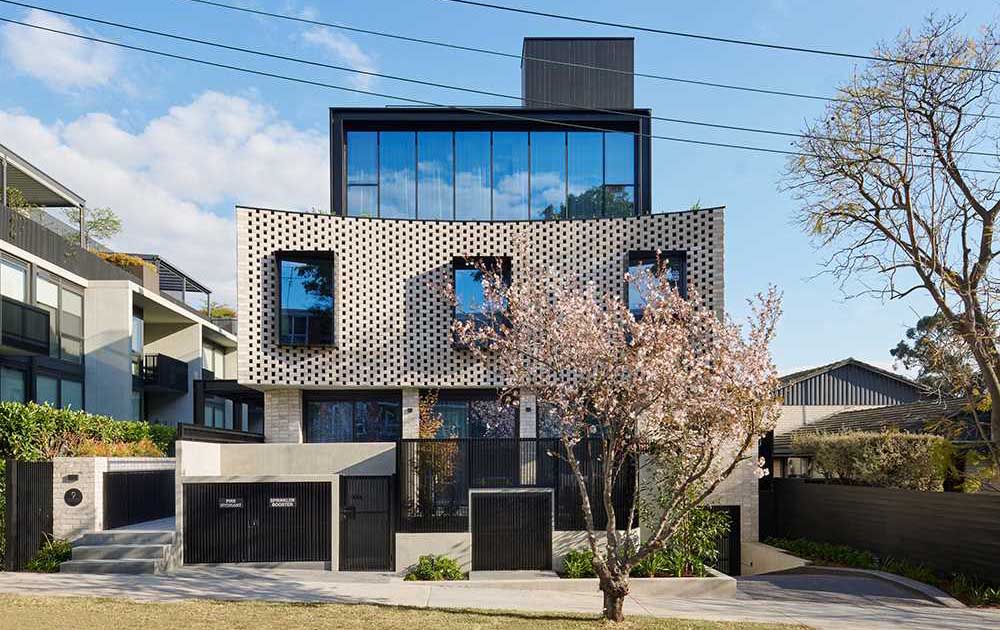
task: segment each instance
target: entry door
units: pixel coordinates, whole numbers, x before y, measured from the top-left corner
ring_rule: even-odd
[[[382,476],[349,477],[345,476],[341,478],[340,527],[340,571],[388,571],[393,569],[394,530],[392,516],[392,477]]]
[[[552,496],[550,492],[473,492],[471,514],[473,570],[551,570],[552,542]]]

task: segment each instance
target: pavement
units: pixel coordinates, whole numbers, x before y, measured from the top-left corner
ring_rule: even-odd
[[[493,586],[486,580],[481,585],[403,582],[397,575],[374,573],[337,573],[289,569],[256,569],[237,567],[184,568],[165,576],[0,573],[0,593],[30,596],[82,596],[170,602],[191,599],[288,601],[300,602],[359,603],[421,607],[494,609],[547,612],[599,613],[602,603],[601,593],[568,593],[542,590],[541,586],[521,589]],[[870,577],[797,574],[772,574],[739,579],[739,594],[733,599],[669,600],[631,596],[626,604],[626,614],[695,619],[796,623],[823,630],[971,630],[1000,628],[1000,610],[951,609],[935,604],[906,589]]]

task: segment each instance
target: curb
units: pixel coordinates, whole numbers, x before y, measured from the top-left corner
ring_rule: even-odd
[[[917,594],[941,606],[950,608],[961,609],[968,608],[965,604],[940,589],[922,582],[894,574],[881,571],[851,568],[820,566],[814,564],[806,567],[792,569],[780,572],[788,574],[817,574],[840,575],[852,575],[877,579],[888,582]]]

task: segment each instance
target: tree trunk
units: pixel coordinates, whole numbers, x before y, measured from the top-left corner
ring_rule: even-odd
[[[629,578],[627,574],[623,576],[613,576],[606,578],[602,577],[600,580],[600,588],[604,595],[604,607],[603,614],[605,619],[614,622],[620,622],[624,620],[623,607],[625,598],[629,591]]]

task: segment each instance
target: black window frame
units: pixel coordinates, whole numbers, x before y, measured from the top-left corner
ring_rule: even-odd
[[[303,391],[303,396],[301,418],[304,442],[321,444],[330,443],[341,443],[345,444],[360,443],[379,443],[398,442],[402,437],[403,429],[402,425],[403,421],[402,390],[386,389],[388,390],[348,390],[344,391],[330,390]],[[349,441],[325,442],[312,440],[309,420],[307,416],[310,402],[339,402],[352,403],[351,433],[353,438]],[[399,414],[399,436],[391,440],[358,440],[356,432],[357,425],[356,414],[357,407],[353,404],[359,402],[373,402],[380,403],[389,402],[396,403]]]
[[[297,348],[328,348],[336,346],[337,336],[337,284],[336,279],[337,273],[335,252],[314,250],[284,250],[275,252],[276,299],[275,312],[277,321],[275,328],[277,346]],[[330,264],[331,274],[331,326],[330,341],[326,343],[313,343],[307,338],[306,343],[287,343],[283,341],[282,292],[282,266],[283,262],[314,263]]]
[[[518,115],[526,119],[511,118],[507,108],[485,108],[475,112],[458,111],[451,108],[398,107],[392,108],[349,108],[330,108],[331,213],[340,216],[348,216],[347,134],[356,131],[404,131],[418,133],[425,131],[487,131],[492,132],[515,131],[529,132],[529,172],[530,168],[530,131],[557,131],[565,133],[569,127],[608,133],[623,132],[635,136],[632,166],[634,175],[632,217],[651,213],[651,144],[649,135],[651,128],[651,109],[633,109],[616,112],[599,112],[571,109],[519,109]],[[529,201],[525,219],[497,219],[493,217],[492,191],[490,219],[448,219],[454,221],[488,221],[493,222],[532,221],[530,203],[531,187],[529,183]],[[605,181],[602,187],[602,214],[620,219],[618,214],[606,215],[604,209],[607,189],[627,185],[620,182],[610,185]],[[421,218],[418,193],[418,205],[415,218],[387,218],[383,220],[442,220]],[[379,218],[377,194],[375,216],[351,218]],[[602,140],[602,161],[606,160],[605,145]],[[561,220],[584,220],[565,217]],[[493,170],[491,150],[491,175]],[[564,184],[568,188],[568,176]],[[453,204],[452,213],[457,210]]]
[[[676,286],[681,298],[688,299],[688,291],[687,273],[688,269],[688,256],[686,251],[680,250],[634,250],[627,253],[624,261],[626,274],[633,266],[651,262],[655,263],[658,258],[661,262],[668,261],[679,263],[679,276]],[[623,290],[623,301],[628,309],[631,287],[631,283],[625,280]],[[655,271],[656,276],[662,272],[662,264]],[[633,315],[638,319],[642,318],[640,314],[633,311]]]

